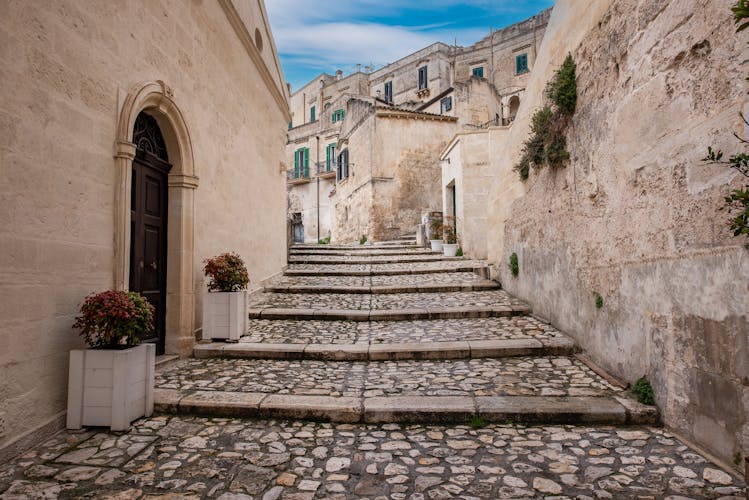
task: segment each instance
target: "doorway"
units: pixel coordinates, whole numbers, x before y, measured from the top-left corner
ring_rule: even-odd
[[[142,341],[155,343],[157,347],[157,354],[164,354],[165,349],[167,247],[168,183],[168,172],[173,167],[169,163],[164,139],[155,119],[142,111],[136,119],[133,134],[133,142],[136,146],[136,153],[132,165],[131,198],[131,232],[129,289],[143,295],[154,308],[154,328]]]

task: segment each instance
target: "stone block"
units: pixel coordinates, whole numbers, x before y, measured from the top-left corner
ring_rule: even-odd
[[[477,397],[476,401],[478,413],[485,419],[492,422],[500,422],[511,421],[519,423],[578,424],[624,424],[626,420],[625,408],[615,400],[605,397],[555,397],[533,396],[494,396],[492,397]]]
[[[261,413],[264,417],[273,418],[307,419],[349,423],[358,422],[361,418],[361,399],[352,397],[311,396],[299,395],[285,395],[271,394],[264,399],[260,406]]]
[[[499,340],[469,341],[470,351],[470,357],[475,358],[493,358],[517,356],[523,356],[535,354],[541,354],[543,347],[542,343],[534,339],[501,339]]]
[[[281,344],[241,342],[234,344],[226,344],[220,353],[220,357],[233,358],[281,359],[303,359],[306,344]]]
[[[369,347],[367,344],[307,344],[304,350],[304,358],[309,359],[329,360],[338,361],[363,361],[368,359]]]
[[[466,396],[394,396],[390,397],[364,398],[364,421],[368,423],[378,423],[395,422],[428,424],[429,423],[468,423],[475,410],[473,398]]]

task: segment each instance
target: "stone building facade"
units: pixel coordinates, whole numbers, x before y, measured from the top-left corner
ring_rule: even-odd
[[[441,210],[440,168],[438,155],[418,153],[442,149],[449,140],[443,131],[484,130],[492,126],[509,125],[515,117],[549,17],[548,9],[525,21],[491,33],[471,47],[457,47],[435,43],[373,72],[370,67],[346,77],[322,74],[291,95],[292,120],[288,134],[286,157],[289,172],[288,193],[288,214],[296,240],[310,242],[330,235],[336,242],[353,241],[365,235],[372,239],[383,239],[413,232],[424,210]],[[357,196],[351,196],[350,188],[337,187],[349,177],[329,173],[331,144],[336,154],[331,162],[336,163],[346,144],[340,134],[342,129],[355,131],[347,162],[358,165],[352,172],[386,172],[395,182],[410,186],[410,190],[364,187],[362,178],[357,179]],[[367,161],[384,161],[390,154],[398,157],[391,160],[403,168],[416,169],[407,172],[379,164],[367,165]],[[399,139],[400,126],[412,122],[417,124],[409,142]],[[351,108],[374,118],[372,123],[350,113]],[[375,145],[387,149],[381,155],[364,151]],[[385,208],[402,210],[397,218],[387,217]],[[428,156],[433,163],[428,170],[423,164]],[[300,157],[308,166],[299,170]],[[400,120],[382,120],[388,114]],[[433,136],[429,134],[435,126],[438,130]],[[451,117],[440,121],[435,116]],[[419,199],[423,206],[413,206]]]
[[[0,56],[2,60],[0,117],[0,291],[3,326],[0,336],[0,448],[5,455],[64,423],[69,349],[82,347],[82,341],[71,327],[85,295],[102,290],[132,288],[145,273],[152,273],[163,301],[158,312],[164,327],[159,346],[167,353],[189,355],[201,328],[204,285],[201,260],[226,251],[237,251],[245,260],[254,284],[281,271],[286,261],[284,148],[286,125],[289,121],[288,96],[263,2],[230,0],[179,3],[156,0],[112,2],[62,0],[54,2],[33,0],[6,2],[0,21]],[[135,218],[144,209],[159,220],[157,236],[145,239]],[[145,191],[145,206],[135,203]],[[143,248],[154,250],[153,260]],[[156,157],[163,170],[155,170]]]
[[[489,195],[487,251],[504,288],[530,303],[536,313],[571,335],[607,370],[632,384],[643,375],[651,381],[665,423],[729,463],[737,463],[749,453],[749,306],[749,258],[744,239],[731,235],[723,200],[732,188],[740,188],[746,180],[729,168],[702,163],[708,144],[728,152],[741,151],[732,133],[748,135],[737,112],[746,108],[745,36],[736,34],[730,11],[733,1],[654,2],[649,0],[599,1],[557,1],[514,126],[488,149],[491,168],[496,174]],[[578,104],[567,137],[571,160],[565,168],[535,170],[525,183],[513,172],[534,111],[544,104],[544,87],[569,52],[577,63]],[[507,263],[511,253],[518,255],[519,277],[511,277]],[[602,307],[595,306],[600,294]]]

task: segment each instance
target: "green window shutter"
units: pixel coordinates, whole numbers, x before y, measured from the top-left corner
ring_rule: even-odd
[[[296,150],[294,154],[294,177],[297,178],[299,177],[299,154],[300,150]]]
[[[330,160],[331,146],[329,145],[327,146],[326,147],[326,171],[328,171],[330,170],[331,158]]]
[[[309,177],[309,148],[304,148],[304,177],[307,178]]]

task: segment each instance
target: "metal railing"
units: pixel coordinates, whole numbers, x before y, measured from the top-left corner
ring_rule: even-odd
[[[312,178],[313,174],[318,176],[324,174],[335,173],[337,169],[337,161],[332,159],[329,163],[326,161],[322,161],[312,165],[308,168],[292,169],[287,170],[287,181],[294,181],[309,180]]]

